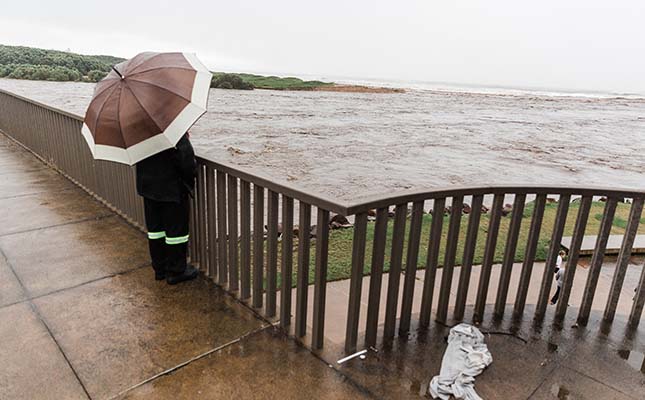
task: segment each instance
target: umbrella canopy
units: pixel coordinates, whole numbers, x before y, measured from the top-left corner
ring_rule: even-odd
[[[106,77],[96,85],[93,98],[86,112],[82,132],[89,146],[94,158],[113,161],[131,165],[143,159],[174,146],[187,130],[206,112],[208,95],[212,74],[193,54],[183,53],[159,53],[147,52],[139,54],[133,58],[116,65]]]

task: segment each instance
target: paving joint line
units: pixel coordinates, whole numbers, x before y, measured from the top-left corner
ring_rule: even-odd
[[[237,338],[200,354],[189,359],[173,367],[169,368],[130,387],[108,398],[108,400],[112,400],[122,396],[127,393],[164,376],[171,374],[179,370],[192,363],[217,352],[240,342],[245,339],[273,327],[270,325],[264,325]]]
[[[92,221],[98,221],[117,216],[111,212],[106,214],[90,217],[83,219],[57,224],[41,227],[29,229],[13,232],[2,234],[0,234],[0,238],[6,237],[14,235],[32,232],[54,228],[64,226],[77,224]]]
[[[39,195],[47,193],[52,193],[57,194],[63,192],[71,191],[76,189],[76,187],[71,187],[67,188],[51,190],[46,190],[37,192],[27,193],[16,195],[4,197],[0,197],[0,201],[5,200],[19,198]],[[0,177],[2,176],[0,173]]]
[[[43,326],[65,360],[84,392],[88,399],[92,399],[85,385],[60,345],[54,336],[53,333],[43,317],[35,305],[31,300],[27,300],[29,306]],[[21,286],[24,292],[28,294],[28,292],[22,281],[15,271],[13,266],[4,252],[0,248],[0,257],[1,255]]]

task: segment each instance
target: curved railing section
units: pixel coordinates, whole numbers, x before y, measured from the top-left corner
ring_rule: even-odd
[[[620,224],[621,243],[602,319],[609,322],[614,319],[642,212],[645,191],[610,188],[521,186],[455,187],[372,197],[352,202],[339,201],[273,180],[255,172],[200,156],[196,191],[191,214],[190,258],[204,274],[270,319],[279,318],[280,326],[300,339],[310,341],[312,350],[322,349],[325,337],[326,294],[330,247],[335,245],[329,225],[332,212],[354,218],[349,271],[350,287],[346,318],[345,352],[352,353],[360,346],[376,346],[379,335],[385,340],[408,333],[413,325],[426,329],[433,319],[441,323],[464,320],[467,309],[472,320],[501,319],[510,307],[514,318],[524,317],[530,287],[540,288],[532,312],[537,320],[544,319],[554,278],[553,269],[565,232],[571,235],[560,298],[553,314],[555,322],[565,319],[583,240],[594,220],[594,246],[576,321],[583,326],[589,319],[610,234],[616,229],[616,212],[630,210]],[[0,130],[137,226],[144,227],[142,200],[136,195],[133,168],[124,165],[94,160],[80,135],[82,121],[79,116],[0,90]],[[645,271],[640,277],[626,324],[635,328],[640,321],[645,301]],[[364,276],[370,276],[365,315],[360,319]],[[535,259],[543,261],[543,270],[533,279]],[[513,272],[520,275],[516,286],[509,290]],[[310,273],[313,271],[313,299],[309,299]],[[496,279],[491,286],[494,265],[500,265]],[[419,274],[423,276],[421,289],[415,291]],[[413,313],[415,297],[421,302],[418,311]],[[453,280],[457,286],[456,295],[450,296]],[[468,304],[469,292],[475,300]],[[475,282],[474,267],[480,278]]]

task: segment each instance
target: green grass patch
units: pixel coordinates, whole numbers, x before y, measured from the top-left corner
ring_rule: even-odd
[[[328,273],[328,282],[350,278],[353,235],[353,229],[331,230],[329,240]],[[544,261],[546,258],[555,221],[558,203],[546,205],[536,253],[535,261]],[[521,262],[525,253],[534,203],[528,203],[525,207],[514,261]],[[474,257],[474,266],[482,263],[491,214],[482,214],[480,223]],[[432,215],[426,213],[423,217],[422,230],[417,269],[425,269],[428,248]],[[509,230],[511,216],[501,217],[499,232],[494,257],[494,263],[502,262]],[[586,235],[596,235],[600,227],[600,220],[596,217],[603,214],[605,202],[592,202],[590,215],[585,232]],[[619,203],[617,208],[611,234],[623,234],[625,230],[623,222],[627,220],[631,205]],[[369,274],[371,270],[371,259],[375,222],[368,222],[366,238],[366,249],[364,274]],[[464,249],[465,237],[469,221],[469,215],[462,215],[455,265],[461,265]],[[564,236],[572,236],[580,202],[573,202],[570,206],[565,225]],[[444,263],[449,216],[444,217],[438,263],[441,267]],[[392,219],[388,225],[384,271],[389,271],[392,239]],[[313,284],[315,259],[315,240],[312,240],[310,264],[309,282]],[[294,287],[297,267],[297,238],[294,238],[293,258],[294,262]],[[405,269],[409,224],[409,219],[406,224],[405,243],[403,257],[403,269]],[[640,225],[637,233],[645,233],[645,225]]]

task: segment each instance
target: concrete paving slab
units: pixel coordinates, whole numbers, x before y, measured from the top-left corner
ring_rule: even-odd
[[[605,253],[607,255],[615,255],[619,253],[623,241],[624,235],[609,235],[607,242]],[[584,235],[579,251],[581,255],[591,255],[594,251],[597,239],[597,235]],[[634,241],[632,249],[632,254],[640,254],[645,253],[645,235],[636,235]],[[571,246],[572,237],[568,236],[569,237],[563,237],[561,244],[568,251]]]
[[[0,198],[6,198],[38,193],[53,192],[75,187],[71,182],[51,169],[46,169],[30,170],[26,169],[19,172],[0,174]]]
[[[624,400],[635,400],[643,397],[631,397],[597,381],[575,371],[564,368],[559,368],[551,374],[548,378],[529,399],[532,400],[545,400],[564,399],[568,400],[601,399]]]
[[[21,301],[26,299],[26,295],[20,283],[13,272],[10,268],[2,254],[0,254],[0,307]]]
[[[0,221],[4,221],[0,228],[0,236],[30,230],[42,228],[95,218],[113,215],[111,211],[78,188],[71,188],[62,191],[41,193],[30,195],[0,199]]]
[[[27,303],[20,303],[0,309],[0,380],[0,399],[87,399],[84,390],[48,332]]]
[[[101,219],[43,229],[0,237],[0,248],[4,253],[24,286],[30,297],[40,296],[58,290],[78,285],[107,276],[131,270],[149,262],[146,240],[143,234],[128,225],[116,216]]]
[[[224,399],[270,399],[274,398],[287,399],[328,399],[332,400],[369,398],[369,396],[323,362],[311,356],[309,352],[270,328],[243,339],[239,342],[218,351],[179,370],[140,387],[125,395],[123,399]]]
[[[152,269],[145,268],[127,274],[119,275],[39,298],[33,301],[90,394],[94,398],[108,398],[159,373],[250,332],[263,324],[249,311],[233,301],[217,287],[203,279],[169,287],[164,281],[154,281]]]

